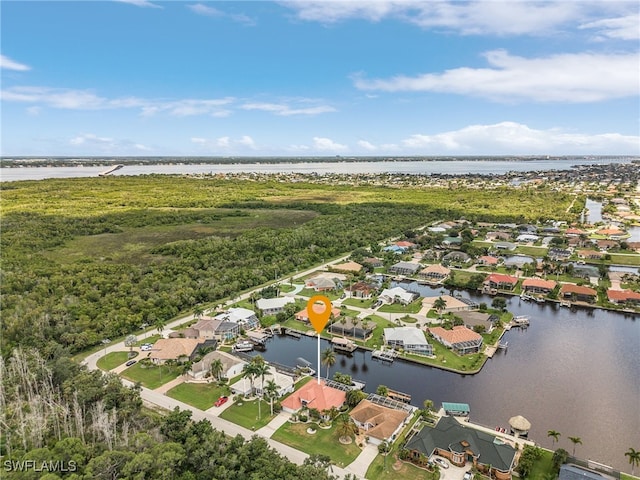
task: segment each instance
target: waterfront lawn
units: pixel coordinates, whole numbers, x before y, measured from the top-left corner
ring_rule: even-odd
[[[217,399],[221,396],[230,394],[227,386],[219,386],[214,383],[209,384],[201,383],[182,383],[167,391],[166,395],[201,410],[206,410],[212,407]]]
[[[117,351],[115,352],[111,352],[102,357],[97,360],[97,366],[101,369],[105,371],[109,371],[115,368],[128,360],[128,351]]]
[[[419,312],[422,307],[422,299],[418,297],[418,299],[407,305],[406,306],[401,304],[396,303],[390,304],[386,304],[379,307],[378,312],[385,313],[398,313],[415,314]]]
[[[256,431],[269,423],[275,416],[271,416],[269,402],[265,401],[261,401],[260,410],[261,416],[259,420],[258,415],[258,399],[253,399],[247,400],[243,398],[237,402],[235,402],[223,411],[219,416],[222,418],[249,429]]]
[[[352,298],[348,298],[342,301],[342,305],[352,306],[356,307],[365,308],[369,308],[373,305],[374,301],[374,298],[366,299]]]
[[[611,253],[611,263],[615,264],[631,266],[640,266],[640,254],[621,254]]]
[[[554,474],[554,478],[558,477],[557,476],[556,472],[553,471],[553,464],[552,462],[553,452],[545,449],[541,449],[542,455],[536,460],[534,462],[532,466],[531,471],[527,478],[529,480],[545,480],[550,477],[550,474]]]
[[[372,321],[376,326],[372,332],[371,337],[363,344],[369,348],[373,348],[380,347],[384,343],[383,338],[383,328],[397,327],[396,324],[377,315],[371,315],[365,318],[371,323]],[[362,344],[362,341],[356,342]]]
[[[341,467],[343,467],[353,462],[361,452],[360,448],[354,442],[348,445],[344,445],[339,442],[338,436],[335,425],[328,429],[320,429],[316,423],[296,423],[286,422],[283,426],[279,428],[271,438],[285,444],[302,451],[310,455],[315,454],[327,455],[331,458],[331,462]],[[312,435],[307,433],[308,427],[312,427],[316,429],[316,433]]]
[[[460,356],[449,349],[432,338],[428,338],[429,343],[433,346],[434,354],[435,358],[432,358],[419,355],[404,354],[403,357],[411,358],[427,364],[440,366],[461,371],[475,371],[481,367],[486,358],[482,353]]]
[[[517,246],[514,253],[535,257],[544,257],[548,252],[548,247],[530,246]]]
[[[150,365],[144,366],[139,363],[137,363],[132,366],[124,370],[121,374],[123,377],[134,382],[139,383],[143,386],[150,389],[155,389],[176,378],[182,373],[182,366],[154,365]]]

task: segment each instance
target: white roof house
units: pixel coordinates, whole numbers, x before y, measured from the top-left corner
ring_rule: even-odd
[[[261,299],[257,300],[256,304],[257,308],[261,310],[265,314],[272,314],[281,312],[287,304],[292,303],[296,303],[294,299],[290,297],[275,297],[277,298]]]
[[[278,396],[280,397],[294,391],[294,378],[288,375],[278,372],[272,367],[269,372],[264,377],[264,382],[265,386],[272,379],[278,387]],[[250,394],[251,384],[250,380],[247,378],[242,378],[230,386],[233,393],[246,395]],[[260,395],[262,391],[262,377],[258,377],[254,379],[253,384],[256,394]]]
[[[251,328],[255,327],[257,325],[258,321],[257,317],[254,311],[244,308],[230,308],[225,312],[218,315],[214,317],[215,319],[235,323]]]
[[[410,303],[416,298],[417,294],[406,291],[403,287],[393,287],[395,288],[385,289],[380,293],[379,299],[386,303],[391,304],[397,301],[405,305]]]
[[[433,352],[432,346],[427,341],[423,331],[415,327],[397,327],[395,328],[384,328],[384,335],[385,343],[390,346],[403,348],[404,350],[431,355]]]

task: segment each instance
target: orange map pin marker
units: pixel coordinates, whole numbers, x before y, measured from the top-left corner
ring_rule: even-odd
[[[326,296],[320,295],[316,295],[311,297],[307,304],[306,310],[310,322],[318,334],[320,334],[326,325],[331,315],[331,302]],[[321,305],[319,303],[324,305],[324,309],[320,311]]]

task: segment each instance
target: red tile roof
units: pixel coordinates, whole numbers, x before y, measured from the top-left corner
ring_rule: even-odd
[[[482,262],[486,264],[492,265],[496,265],[498,262],[499,261],[498,258],[491,256],[482,256],[478,259]]]
[[[330,409],[334,407],[338,408],[342,406],[346,400],[346,392],[326,386],[324,381],[321,380],[319,385],[315,378],[301,388],[290,395],[280,403],[282,406],[291,410],[299,410],[302,406],[302,400],[306,401],[309,408],[315,408],[321,411]]]
[[[505,283],[509,283],[515,285],[518,281],[517,277],[512,276],[504,274],[492,273],[484,280],[498,284]]]
[[[561,294],[569,293],[581,295],[585,295],[596,296],[597,292],[596,290],[585,286],[580,286],[573,284],[564,284],[561,288]]]
[[[528,278],[523,281],[522,286],[524,288],[528,287],[543,288],[547,289],[552,290],[556,287],[557,283],[552,280],[546,280],[535,278]]]
[[[451,330],[447,330],[441,327],[435,327],[429,328],[430,333],[435,336],[441,338],[452,345],[458,343],[470,341],[475,341],[482,338],[481,335],[464,326],[456,326]]]
[[[640,293],[629,290],[612,290],[607,290],[607,295],[609,300],[615,302],[622,302],[630,300],[640,300]]]

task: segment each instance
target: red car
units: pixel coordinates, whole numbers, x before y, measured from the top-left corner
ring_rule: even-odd
[[[220,396],[215,403],[216,408],[217,407],[219,407],[228,401],[228,396]]]

